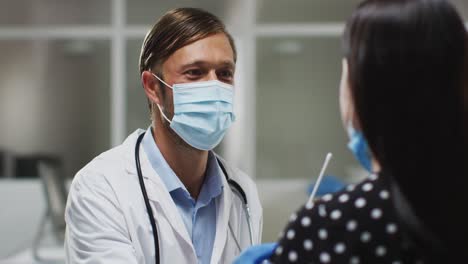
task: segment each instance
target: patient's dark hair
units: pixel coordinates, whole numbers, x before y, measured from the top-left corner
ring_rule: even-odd
[[[462,20],[451,4],[444,0],[369,0],[361,3],[348,22],[343,41],[345,56],[349,64],[349,83],[359,124],[372,151],[382,168],[383,174],[398,184],[416,214],[444,245],[446,256],[468,258],[468,221],[467,128],[467,86],[468,36]]]

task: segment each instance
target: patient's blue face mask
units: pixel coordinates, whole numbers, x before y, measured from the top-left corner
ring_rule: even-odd
[[[348,147],[352,152],[362,166],[368,171],[372,173],[372,158],[370,150],[366,141],[361,131],[357,131],[350,122],[347,128],[349,138]]]
[[[235,120],[235,115],[233,109],[233,104],[234,90],[233,86],[216,80],[209,81],[175,84],[171,87],[160,78],[154,74],[153,75],[160,81],[173,90],[174,113],[172,120],[169,120],[158,104],[158,107],[163,117],[170,123],[170,127],[187,143],[193,147],[202,150],[212,150],[220,143],[228,129]]]

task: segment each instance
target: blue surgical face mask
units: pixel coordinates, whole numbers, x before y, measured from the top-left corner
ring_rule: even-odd
[[[349,123],[347,130],[349,138],[348,147],[352,152],[362,166],[368,171],[372,173],[372,156],[366,140],[365,139],[361,131],[357,131],[352,125],[353,124]]]
[[[160,81],[173,90],[174,112],[172,120],[169,120],[158,104],[158,107],[162,115],[170,124],[171,129],[176,133],[188,144],[196,149],[205,150],[212,150],[220,143],[228,129],[235,120],[235,115],[233,109],[233,101],[234,93],[233,86],[216,80],[209,81],[175,84],[171,87],[157,76],[153,74]]]

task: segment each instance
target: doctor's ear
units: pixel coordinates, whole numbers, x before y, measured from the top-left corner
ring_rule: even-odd
[[[153,75],[150,71],[143,71],[141,75],[141,81],[146,95],[149,100],[157,104],[162,104],[163,101],[161,88],[160,82]]]

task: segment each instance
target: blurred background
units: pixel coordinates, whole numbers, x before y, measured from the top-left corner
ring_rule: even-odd
[[[67,186],[76,172],[98,154],[121,143],[127,135],[139,128],[147,128],[150,123],[146,100],[139,79],[138,58],[143,38],[152,25],[168,10],[177,7],[200,7],[217,15],[225,22],[236,40],[239,56],[236,77],[236,105],[237,121],[217,150],[227,159],[248,173],[257,183],[264,208],[264,241],[273,241],[286,222],[289,214],[305,201],[308,187],[316,179],[327,151],[335,155],[326,175],[336,176],[343,184],[357,181],[365,175],[346,147],[347,138],[341,124],[338,101],[338,89],[341,72],[341,35],[345,21],[359,1],[353,0],[131,0],[1,0],[0,6],[0,263],[26,263],[33,253],[32,246],[41,239],[41,247],[51,250],[40,253],[59,260],[63,254],[61,249],[60,214]],[[452,0],[464,18],[468,22],[468,2],[464,0]]]

